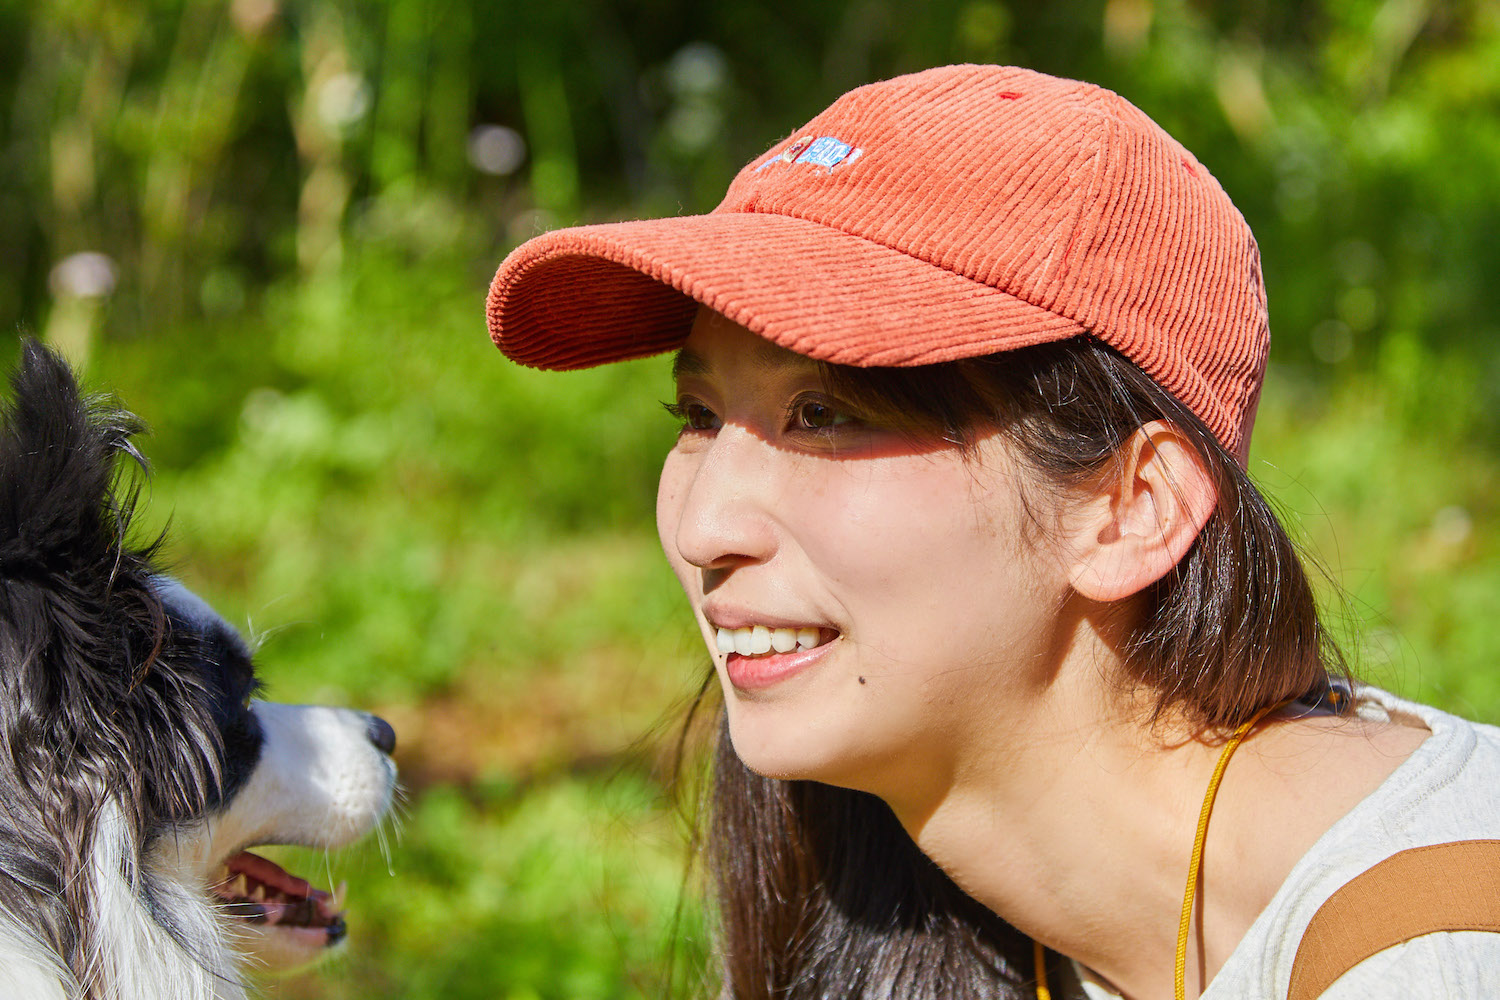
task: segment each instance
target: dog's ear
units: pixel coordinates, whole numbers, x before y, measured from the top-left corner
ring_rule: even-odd
[[[116,501],[113,492],[117,456],[126,455],[144,467],[144,460],[129,439],[142,428],[134,415],[85,398],[66,362],[29,338],[23,345],[21,360],[11,380],[13,395],[0,423],[0,579],[76,573],[79,561],[94,561],[122,545],[129,504]]]
[[[70,787],[75,802],[90,803],[107,795],[122,801],[131,822],[141,828],[147,815],[167,818],[200,813],[217,780],[219,747],[203,665],[202,635],[191,621],[169,619],[157,587],[156,544],[134,545],[129,538],[137,488],[121,488],[121,458],[146,466],[130,439],[142,427],[134,415],[83,394],[66,362],[41,346],[28,341],[12,380],[13,398],[0,412],[0,753],[7,748],[36,787]],[[193,774],[178,765],[184,756],[193,760]]]
[[[121,456],[145,466],[130,438],[141,426],[132,414],[84,396],[70,368],[60,357],[29,339],[11,381],[12,397],[0,411],[0,684],[11,691],[0,713],[16,713],[6,728],[59,732],[77,713],[113,712],[119,692],[131,690],[160,641],[162,612],[149,584],[151,546],[136,549],[126,541],[135,490],[116,490]]]

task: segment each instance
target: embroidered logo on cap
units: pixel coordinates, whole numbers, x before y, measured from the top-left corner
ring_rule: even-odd
[[[829,171],[842,164],[852,163],[863,154],[863,149],[851,145],[831,136],[814,137],[809,135],[797,138],[778,154],[772,156],[755,168],[757,172],[776,163],[808,164],[823,167]]]

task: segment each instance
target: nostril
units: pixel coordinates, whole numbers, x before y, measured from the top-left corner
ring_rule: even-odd
[[[368,715],[367,734],[372,743],[386,754],[393,754],[396,744],[396,735],[394,729],[386,720],[374,715]]]

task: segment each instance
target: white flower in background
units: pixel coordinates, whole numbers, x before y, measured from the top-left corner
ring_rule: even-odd
[[[318,113],[325,123],[336,128],[344,128],[354,124],[364,117],[369,110],[371,103],[370,89],[362,74],[343,72],[331,76],[319,86],[316,99]]]
[[[721,50],[707,42],[692,42],[679,49],[672,57],[667,67],[667,82],[673,94],[679,98],[693,96],[714,96],[724,89],[728,76],[728,59]]]
[[[525,139],[516,130],[500,125],[486,124],[477,126],[470,132],[468,139],[468,156],[472,167],[484,173],[497,176],[512,174],[523,163],[526,153]]]
[[[102,252],[86,251],[72,254],[64,258],[55,265],[49,274],[49,288],[55,298],[100,299],[110,295],[118,283],[118,268],[112,258]]]

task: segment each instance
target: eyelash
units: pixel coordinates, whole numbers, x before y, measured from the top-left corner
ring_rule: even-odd
[[[703,426],[694,426],[694,419],[700,412],[713,417],[712,411],[701,404],[690,400],[681,400],[677,402],[663,402],[662,406],[674,419],[682,423],[684,431],[706,431],[714,428]]]
[[[859,421],[836,402],[817,395],[801,395],[790,401],[785,409],[784,426],[790,432],[817,434],[830,434]],[[717,417],[709,408],[696,401],[689,399],[662,403],[663,408],[675,419],[682,422],[684,431],[708,431],[716,429]],[[809,421],[806,409],[815,407],[823,411],[828,422],[819,422],[816,417]]]
[[[797,430],[816,433],[830,433],[855,421],[854,417],[836,403],[821,396],[803,395],[792,400],[787,407],[785,421],[786,425]],[[826,412],[831,422],[824,424],[809,424],[802,421],[806,408],[816,407]]]

